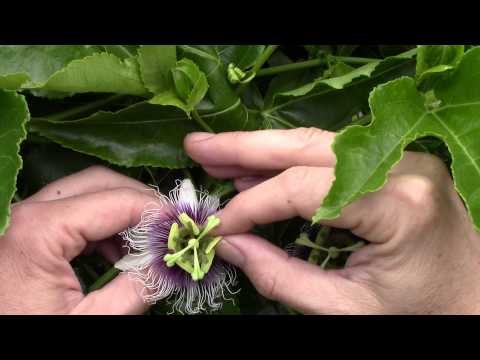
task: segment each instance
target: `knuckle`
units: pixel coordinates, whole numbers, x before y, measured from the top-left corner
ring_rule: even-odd
[[[419,153],[420,167],[424,169],[425,172],[435,178],[443,176],[449,176],[448,170],[444,162],[438,157],[432,154],[426,153]]]
[[[436,216],[438,212],[439,204],[438,198],[439,194],[439,190],[437,184],[429,177],[417,175],[400,176],[393,189],[393,194],[395,199],[406,205],[408,210],[412,211],[415,215],[417,222],[428,223],[435,221]]]
[[[298,139],[301,144],[308,145],[313,142],[317,141],[322,135],[324,131],[324,130],[318,128],[312,127],[302,127],[294,130],[296,135]]]
[[[277,274],[267,271],[260,271],[253,280],[259,293],[266,298],[272,300],[276,300],[277,288]]]

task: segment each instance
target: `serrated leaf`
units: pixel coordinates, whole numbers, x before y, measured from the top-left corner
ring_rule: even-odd
[[[311,126],[331,130],[337,130],[351,122],[352,116],[360,111],[364,111],[367,106],[368,93],[377,85],[403,75],[414,75],[414,63],[410,58],[416,53],[414,49],[400,56],[390,57],[383,60],[369,63],[341,76],[328,78],[321,77],[297,88],[269,95],[267,99],[267,107],[262,112],[262,116],[273,123],[278,123],[282,127],[292,127]]]
[[[172,81],[170,71],[176,64],[176,45],[141,45],[138,51],[138,60],[140,67],[141,75],[146,88],[154,94],[166,91],[171,90],[172,86]]]
[[[95,54],[76,60],[71,61],[67,66],[53,74],[41,88],[53,91],[77,93],[98,92],[124,94],[142,96],[146,95],[147,91],[140,77],[139,66],[135,59],[129,58],[122,60],[112,54],[104,53],[95,53]]]
[[[0,235],[3,235],[8,225],[10,214],[10,203],[16,191],[16,180],[18,173],[22,166],[22,160],[19,155],[20,145],[26,136],[25,125],[29,119],[29,111],[24,97],[12,91],[0,90]]]
[[[425,98],[416,88],[414,79],[408,78],[401,78],[380,86],[372,92],[369,101],[373,116],[371,125],[366,127],[354,126],[348,128],[335,137],[333,148],[338,160],[335,171],[335,180],[327,196],[313,218],[313,222],[339,217],[342,208],[367,193],[379,190],[386,183],[388,171],[401,159],[405,146],[416,139],[427,136],[433,136],[445,141],[452,156],[452,171],[456,189],[465,202],[475,227],[480,230],[480,149],[478,142],[480,136],[480,65],[480,48],[474,48],[465,54],[458,67],[437,82],[434,89],[435,96],[441,103],[432,108],[430,103],[425,103]]]
[[[193,61],[185,58],[177,62],[175,66],[171,70],[173,80],[173,84],[175,91],[169,90],[157,94],[149,101],[151,104],[166,105],[170,105],[178,107],[185,111],[189,115],[203,98],[208,90],[209,85],[205,75]]]
[[[103,159],[113,164],[124,166],[154,166],[170,168],[180,168],[194,165],[183,150],[183,139],[190,132],[202,130],[193,119],[189,119],[185,112],[170,106],[153,105],[146,102],[142,102],[116,112],[106,112],[102,111],[83,119],[57,122],[39,118],[33,120],[30,125],[30,130],[39,134],[67,148]],[[229,131],[233,128],[239,130],[246,130],[249,123],[240,123],[230,116],[235,109],[218,113],[201,114],[203,119],[216,132]]]
[[[101,50],[106,52],[112,54],[121,59],[124,59],[136,56],[138,51],[138,45],[97,45]]]
[[[417,78],[419,82],[423,81],[429,76],[435,73],[440,73],[452,69],[458,65],[464,54],[464,45],[422,45],[418,47],[416,73]]]
[[[198,109],[201,113],[209,116],[209,121],[214,123],[224,131],[245,130],[254,130],[261,127],[262,120],[258,113],[248,111],[241,101],[241,99],[227,79],[227,65],[222,61],[218,47],[213,45],[183,45],[178,47],[181,55],[190,59],[195,62],[203,73],[206,74],[209,87],[207,94],[203,100],[198,106]]]
[[[86,56],[94,54],[97,50],[95,47],[84,45],[0,45],[0,87],[8,89],[20,89],[23,84],[26,88],[40,86],[45,83],[52,74],[66,66],[72,60],[84,58]]]
[[[37,119],[31,122],[30,130],[38,133],[66,147],[86,154],[95,156],[114,164],[130,167],[135,166],[154,166],[172,168],[179,168],[193,165],[183,150],[183,138],[190,132],[199,130],[195,123],[190,119],[183,112],[172,107],[153,105],[146,103],[139,103],[114,113],[101,111],[87,118],[65,122],[59,122]]]
[[[20,88],[22,84],[23,84],[29,80],[30,78],[27,73],[21,72],[23,73],[8,74],[0,76],[0,88],[10,90],[15,90]]]
[[[232,106],[240,99],[227,79],[227,65],[221,60],[218,47],[213,45],[183,45],[179,47],[182,57],[185,57],[193,61],[207,77],[209,88],[202,110],[214,112],[223,110]]]

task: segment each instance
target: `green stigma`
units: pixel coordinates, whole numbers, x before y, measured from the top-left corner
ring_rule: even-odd
[[[208,233],[220,224],[220,219],[213,215],[209,216],[206,223],[200,228],[185,212],[178,217],[181,224],[173,223],[170,229],[167,247],[172,252],[164,256],[164,260],[169,267],[176,265],[191,274],[193,281],[201,280],[209,270],[213,262],[215,254],[214,248],[222,238],[221,236],[212,236]]]

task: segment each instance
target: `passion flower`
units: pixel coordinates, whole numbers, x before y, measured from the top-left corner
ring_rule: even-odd
[[[236,283],[236,273],[232,267],[215,257],[215,248],[222,237],[209,235],[211,231],[221,222],[214,214],[219,210],[219,198],[194,189],[192,182],[188,179],[177,182],[176,188],[171,191],[168,197],[153,189],[159,202],[145,209],[139,224],[126,230],[120,234],[129,250],[128,254],[115,264],[116,268],[131,274],[143,284],[144,288],[142,295],[146,303],[153,304],[165,298],[172,306],[172,310],[182,313],[195,314],[204,311],[215,311],[222,307],[223,300],[227,300],[226,293],[234,294],[231,289]]]

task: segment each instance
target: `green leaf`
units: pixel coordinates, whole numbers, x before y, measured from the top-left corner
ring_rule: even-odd
[[[253,130],[260,128],[262,123],[261,117],[255,112],[248,111],[242,102],[239,96],[227,79],[227,65],[221,60],[219,46],[205,45],[183,45],[178,47],[182,55],[190,59],[196,63],[202,72],[206,74],[209,87],[207,94],[203,100],[197,107],[202,116],[208,115],[209,121],[213,123],[213,127],[221,129],[220,131]]]
[[[94,53],[98,50],[92,46],[84,45],[0,45],[0,87],[8,89],[20,89],[21,86],[27,87],[33,87],[40,86],[45,83],[52,74],[63,68],[73,60],[83,58]]]
[[[30,79],[27,73],[21,72],[23,73],[8,74],[0,76],[0,88],[5,89],[15,90],[20,88],[22,84],[26,82]]]
[[[29,119],[29,111],[24,97],[12,91],[0,90],[0,190],[0,235],[4,234],[9,222],[10,214],[10,203],[16,191],[16,180],[18,173],[22,166],[22,160],[19,155],[20,145],[26,136],[25,125]]]
[[[166,105],[170,105],[178,107],[185,111],[189,115],[203,98],[208,90],[208,83],[205,75],[193,61],[185,58],[177,62],[175,66],[171,70],[175,92],[170,90],[156,95],[149,101],[151,104]]]
[[[464,45],[422,45],[418,47],[416,71],[416,75],[419,82],[423,81],[430,76],[436,73],[440,73],[452,69],[458,65],[464,54]]]
[[[138,60],[140,67],[141,75],[146,88],[154,94],[170,90],[173,86],[171,77],[170,70],[175,67],[176,61],[176,45],[141,45],[138,51]]]
[[[400,56],[392,57],[366,64],[343,75],[326,79],[322,76],[299,87],[285,91],[267,94],[267,107],[262,111],[262,115],[266,120],[271,122],[273,126],[280,125],[280,127],[317,127],[330,130],[337,130],[350,123],[353,115],[361,111],[366,111],[369,92],[377,85],[403,75],[413,75],[414,63],[410,58],[415,54],[415,49]],[[344,66],[341,72],[345,70]]]
[[[102,111],[83,119],[64,121],[53,121],[40,118],[33,118],[30,124],[30,130],[39,134],[67,148],[103,159],[113,164],[130,167],[135,166],[153,166],[171,168],[181,168],[193,165],[193,161],[188,158],[183,148],[183,139],[188,133],[202,130],[185,112],[174,107],[157,105],[142,102],[116,112],[108,112]],[[235,109],[214,113],[201,113],[202,117],[215,132],[229,131],[233,129],[242,130],[248,130],[250,125],[249,121],[241,123],[230,116]],[[255,114],[245,114],[245,118],[254,118]],[[240,103],[236,106],[246,111],[245,107],[241,108]]]
[[[33,119],[30,129],[68,148],[106,160],[114,164],[125,166],[155,166],[171,168],[179,168],[193,165],[192,161],[188,158],[183,149],[183,138],[190,132],[199,130],[193,120],[188,119],[184,112],[171,107],[139,103],[114,113],[101,111],[87,118],[65,122],[58,122],[41,119]]]
[[[220,51],[217,46],[207,45],[185,45],[180,47],[182,57],[186,57],[196,63],[202,72],[206,74],[209,87],[206,100],[202,109],[214,112],[226,109],[234,105],[240,99],[227,79],[227,65],[220,59]]]
[[[103,51],[112,54],[121,59],[124,59],[133,57],[137,54],[138,50],[138,45],[100,45],[96,47],[98,47]]]
[[[43,86],[44,89],[54,91],[77,93],[98,92],[113,93],[144,96],[147,92],[140,77],[139,67],[138,62],[134,59],[129,58],[122,60],[112,54],[104,53],[97,53],[78,60],[74,60],[65,67],[53,74]]]
[[[216,47],[221,60],[228,66],[228,64],[232,63],[240,69],[245,70],[253,66],[258,58],[263,52],[265,49],[265,45],[218,45]]]
[[[355,126],[349,127],[336,136],[333,147],[337,157],[334,182],[332,188],[313,218],[313,222],[339,217],[342,208],[367,193],[379,190],[386,183],[388,171],[401,159],[405,147],[411,142],[421,137],[434,136],[445,142],[452,156],[452,171],[456,189],[464,201],[476,228],[480,230],[480,191],[478,185],[480,181],[480,148],[477,143],[480,136],[480,123],[478,119],[480,112],[480,48],[475,48],[467,52],[456,69],[450,72],[436,83],[434,91],[438,103],[432,104],[416,88],[414,79],[408,78],[401,78],[380,86],[372,92],[369,101],[373,116],[371,124],[367,127]]]

